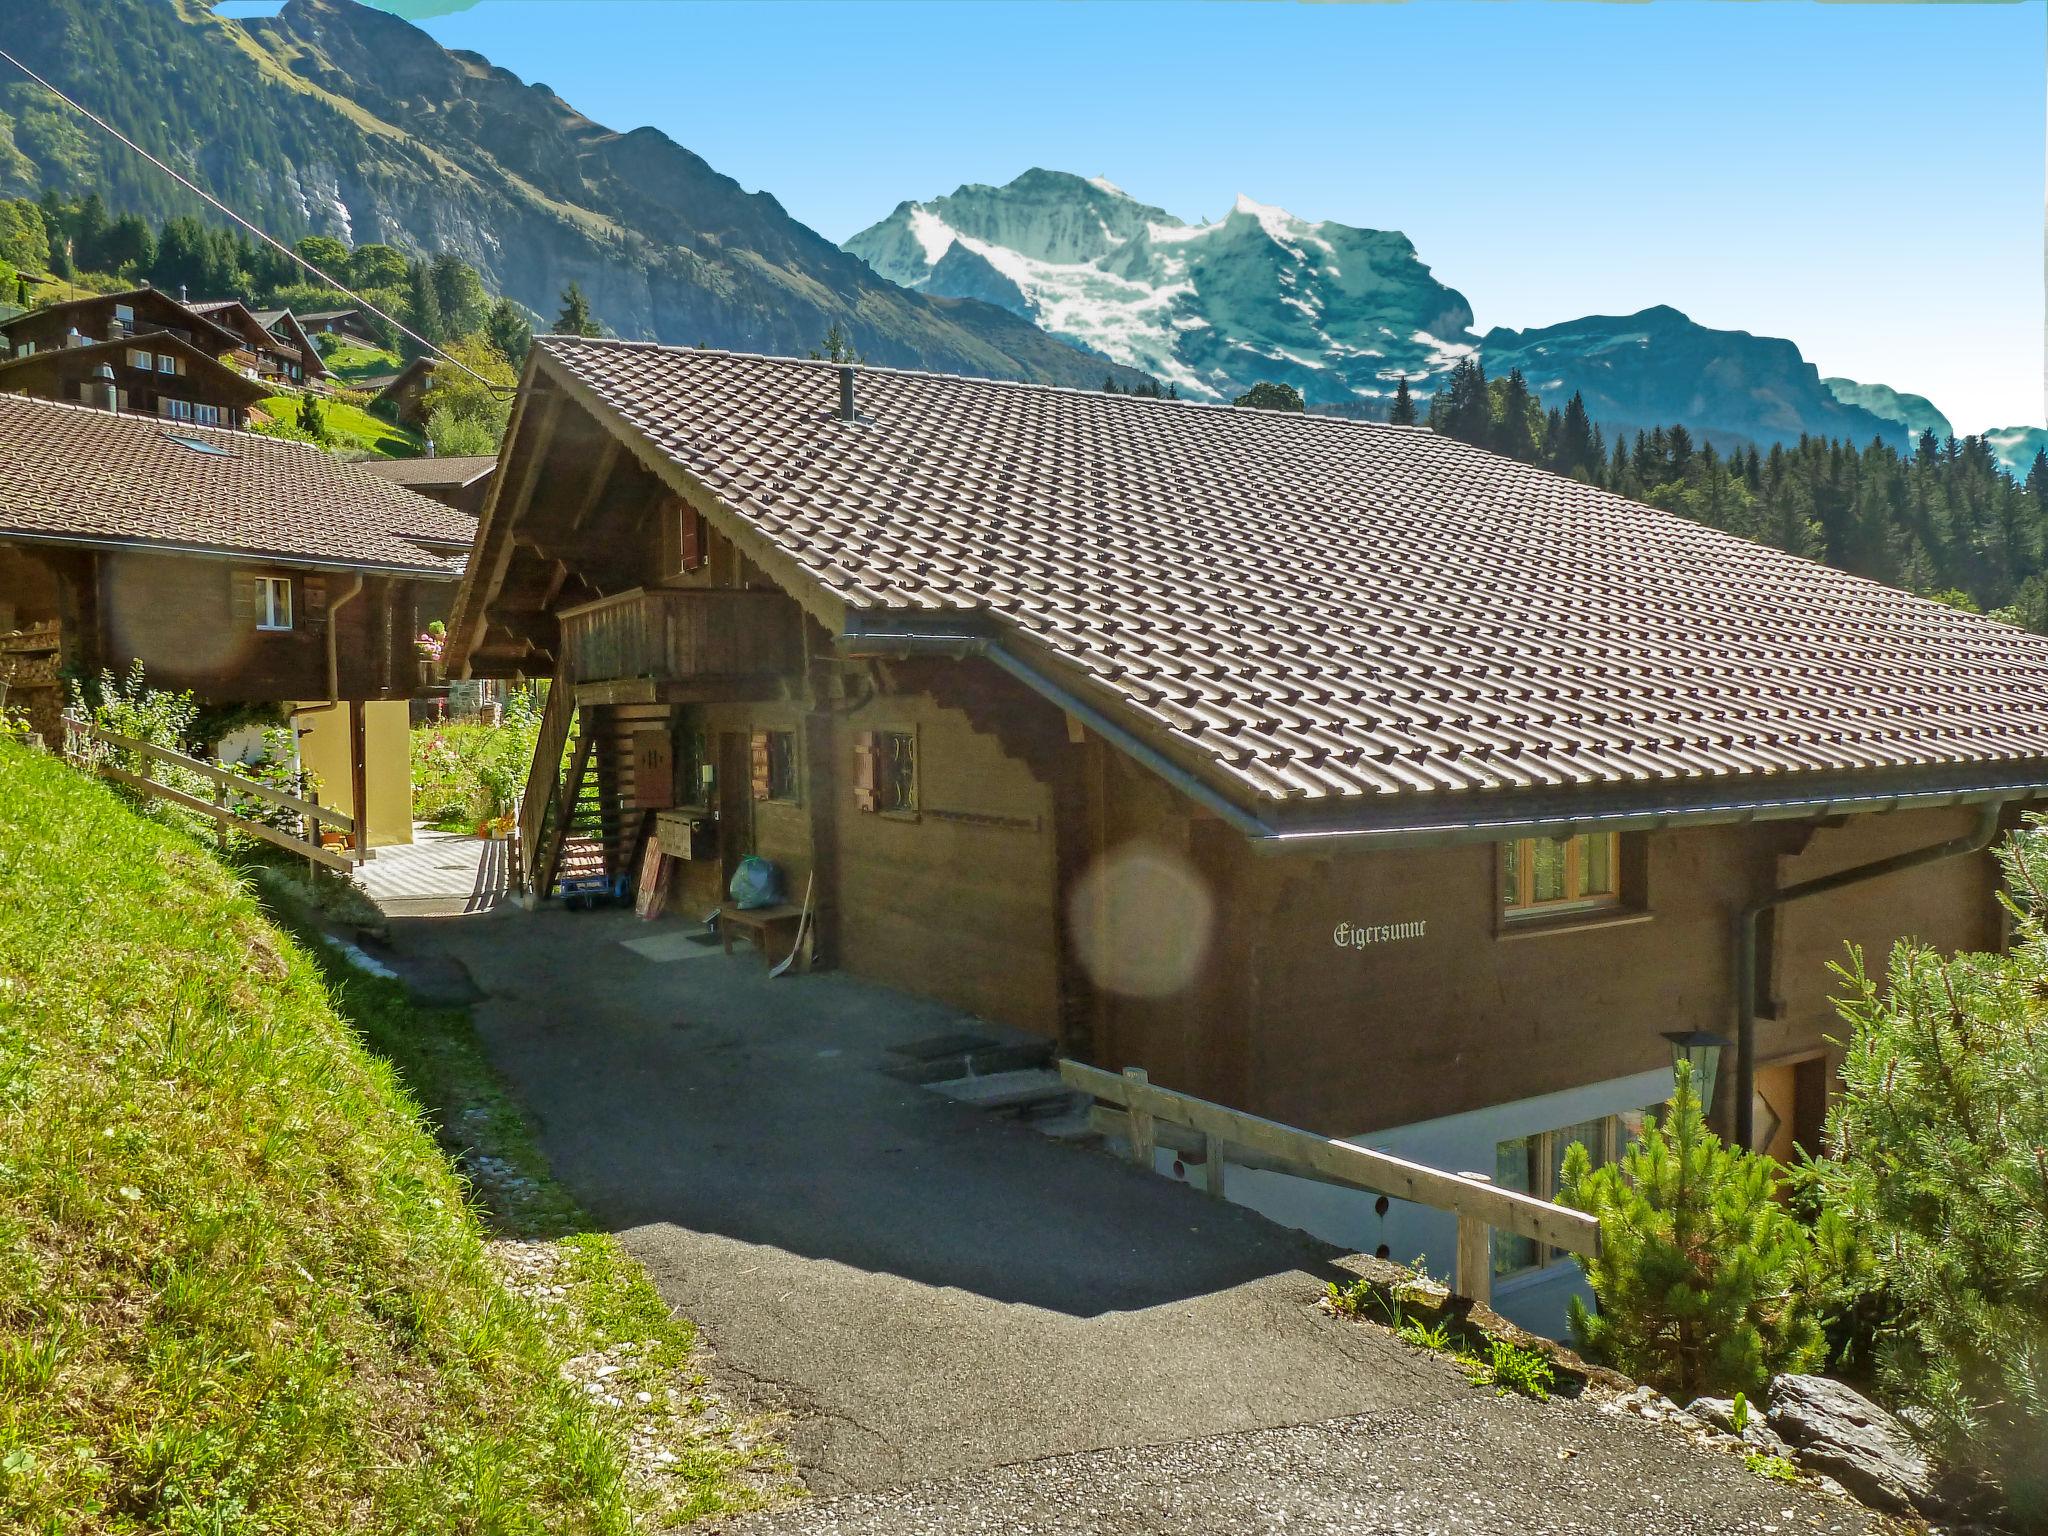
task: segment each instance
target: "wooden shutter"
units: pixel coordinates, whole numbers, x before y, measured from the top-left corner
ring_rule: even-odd
[[[878,809],[877,786],[877,736],[873,731],[862,731],[854,734],[855,797],[857,809],[863,812],[874,812]]]
[[[254,572],[241,569],[230,569],[229,615],[231,626],[238,631],[253,629],[257,621],[256,602],[256,576]]]
[[[318,633],[323,631],[328,619],[327,600],[327,579],[323,576],[311,575],[298,578],[299,612],[296,619],[301,627],[310,632]]]
[[[686,573],[700,569],[705,562],[705,531],[702,518],[694,508],[684,506],[681,510],[681,570]]]
[[[755,731],[750,737],[752,798],[757,801],[769,800],[771,789],[768,739],[767,732]]]

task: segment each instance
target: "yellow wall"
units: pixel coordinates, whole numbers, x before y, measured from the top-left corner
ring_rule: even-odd
[[[365,774],[367,803],[366,846],[373,848],[412,842],[409,716],[405,701],[370,701],[359,705],[364,719]],[[320,778],[320,802],[356,816],[350,758],[349,703],[299,718],[301,764]]]

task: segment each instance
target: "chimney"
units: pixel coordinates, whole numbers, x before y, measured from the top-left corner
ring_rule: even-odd
[[[84,395],[85,403],[113,412],[118,409],[114,370],[105,362],[92,368]]]
[[[179,303],[184,304],[189,302],[187,285],[181,283],[179,286]]]
[[[839,420],[851,422],[858,419],[855,388],[855,370],[851,364],[841,364],[839,368]]]

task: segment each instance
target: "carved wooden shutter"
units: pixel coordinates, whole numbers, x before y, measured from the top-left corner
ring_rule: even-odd
[[[877,790],[877,735],[871,731],[855,732],[854,741],[855,797],[857,809],[863,812],[874,812],[878,809]]]
[[[765,802],[770,796],[771,784],[768,733],[757,731],[751,734],[751,779],[752,799]]]
[[[300,623],[307,630],[314,633],[322,632],[328,620],[327,597],[327,581],[325,577],[316,575],[298,578],[301,615]]]

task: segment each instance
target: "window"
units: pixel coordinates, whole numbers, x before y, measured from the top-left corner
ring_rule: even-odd
[[[228,449],[202,439],[171,433],[165,433],[166,440],[179,445],[191,451],[212,456],[232,456]]]
[[[256,628],[265,631],[287,631],[293,628],[292,586],[290,577],[256,577],[254,593]]]
[[[150,371],[154,366],[153,356],[149,351],[138,349],[129,349],[126,355],[128,367],[143,371]]]
[[[795,736],[792,731],[759,731],[752,734],[753,799],[791,803],[798,800]]]
[[[861,811],[914,817],[917,809],[917,786],[915,736],[912,732],[860,732],[856,739],[856,804]]]
[[[205,425],[220,425],[222,418],[221,410],[218,406],[160,397],[157,402],[158,413],[161,418]]]
[[[132,306],[124,303],[114,306],[114,318],[123,325],[132,326],[135,319],[135,312]]]
[[[159,373],[168,375],[181,374],[184,370],[182,360],[176,354],[168,353],[158,353],[157,358],[157,368]]]
[[[1640,1136],[1646,1116],[1663,1113],[1663,1104],[1640,1111],[1630,1111],[1500,1142],[1496,1145],[1494,1179],[1496,1186],[1552,1202],[1556,1197],[1567,1151],[1574,1143],[1586,1146],[1592,1166],[1598,1167],[1618,1159]],[[1563,1253],[1516,1234],[1496,1229],[1491,1232],[1492,1271],[1496,1278],[1536,1270],[1567,1256]]]
[[[1564,837],[1527,838],[1501,844],[1501,908],[1507,919],[1518,920],[1608,908],[1620,903],[1620,860],[1619,835],[1611,832]]]

